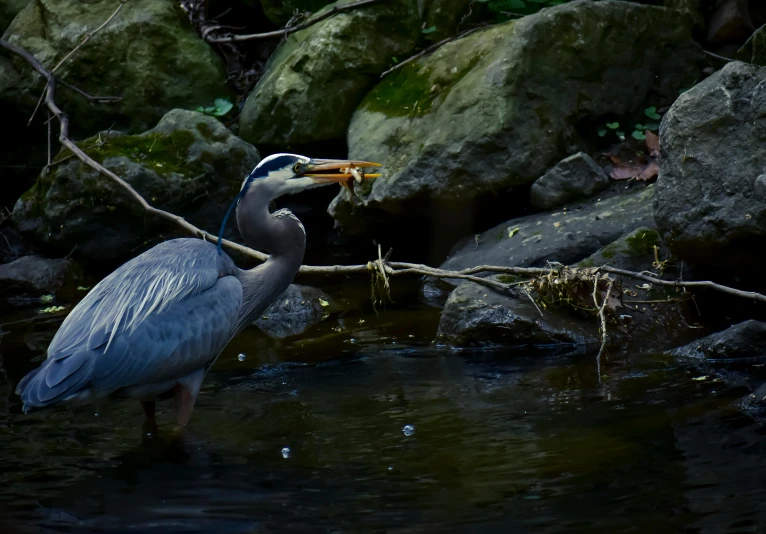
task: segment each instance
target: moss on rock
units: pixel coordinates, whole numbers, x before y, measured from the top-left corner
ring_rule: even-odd
[[[254,148],[231,134],[217,119],[193,111],[173,110],[167,114],[154,129],[139,135],[128,135],[104,132],[94,137],[78,142],[78,146],[94,159],[123,178],[151,204],[182,216],[206,230],[215,232],[226,208],[236,194],[241,180],[258,161],[258,153]],[[32,188],[21,196],[14,209],[13,218],[19,228],[42,248],[53,253],[68,253],[76,246],[75,255],[92,260],[124,259],[144,244],[149,244],[158,231],[157,221],[147,219],[145,214],[123,190],[64,150],[56,158],[50,172],[43,173]]]

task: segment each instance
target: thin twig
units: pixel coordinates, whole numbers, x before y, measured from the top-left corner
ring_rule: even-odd
[[[112,14],[97,28],[91,32],[85,34],[81,42],[75,47],[51,69],[50,73],[55,74],[59,67],[67,61],[71,57],[96,34],[109,24],[129,0],[120,0],[119,4]]]
[[[705,50],[703,50],[704,54],[708,55],[715,58],[729,62],[735,61],[734,59],[719,55],[715,53]]]
[[[217,36],[208,36],[204,39],[210,43],[225,43],[282,38],[291,34],[309,27],[321,21],[331,17],[339,13],[371,5],[380,2],[380,0],[359,0],[352,3],[341,5],[337,5],[321,15],[312,18],[307,21],[291,27],[287,27],[274,31],[256,34],[235,35],[215,37]]]
[[[605,308],[611,295],[614,280],[610,280],[608,284],[607,290],[602,303],[599,306],[598,297],[599,274],[596,274],[594,278],[594,287],[592,296],[595,305],[598,310],[598,315],[600,322],[601,345],[596,360],[597,366],[598,382],[601,383],[601,358],[606,348],[608,338],[607,333],[607,326],[605,314]]]
[[[479,30],[491,27],[492,25],[486,25],[484,26],[467,30],[459,34],[444,39],[428,47],[416,54],[399,63],[384,72],[379,76],[382,78],[394,71],[417,59],[433,52],[442,46],[448,43],[459,39]]]

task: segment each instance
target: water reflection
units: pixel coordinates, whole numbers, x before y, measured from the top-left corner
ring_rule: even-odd
[[[766,489],[758,468],[766,457],[766,441],[760,427],[731,407],[741,391],[729,391],[718,382],[690,380],[690,372],[664,357],[638,356],[606,365],[607,379],[599,385],[591,357],[521,353],[452,353],[430,346],[436,316],[416,309],[373,316],[346,316],[340,332],[338,321],[322,323],[298,339],[270,340],[253,329],[229,347],[206,380],[188,432],[174,433],[170,405],[159,407],[160,433],[149,437],[141,432],[141,409],[133,403],[107,404],[94,409],[21,415],[9,383],[0,376],[0,451],[0,507],[22,525],[33,525],[36,532],[345,532],[368,531],[405,532],[647,532],[747,532],[763,522],[761,507]],[[23,375],[55,329],[55,322],[4,328],[0,346],[11,383]]]

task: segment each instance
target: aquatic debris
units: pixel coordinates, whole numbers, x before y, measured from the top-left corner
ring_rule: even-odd
[[[326,300],[320,297],[318,298],[319,302],[322,307],[326,307],[329,306],[329,302]]]
[[[53,295],[47,294],[49,295],[44,295],[40,297],[40,302],[45,304],[53,302]]]
[[[55,313],[65,310],[65,306],[52,306],[38,311],[38,313],[48,314]]]
[[[415,433],[415,429],[414,425],[408,424],[402,428],[402,433],[403,431],[404,435],[408,437],[413,435]]]
[[[246,357],[247,356],[243,353],[240,353],[237,358],[238,358],[238,361],[243,362],[245,361]]]
[[[282,457],[285,459],[286,459],[290,458],[291,454],[291,449],[288,447],[283,447],[281,450]]]

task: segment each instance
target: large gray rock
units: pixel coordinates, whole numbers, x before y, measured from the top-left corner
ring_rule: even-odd
[[[164,116],[155,128],[139,135],[102,134],[78,143],[90,156],[126,180],[153,205],[180,215],[209,232],[217,233],[223,214],[237,193],[242,180],[259,160],[256,149],[235,136],[216,119],[193,111],[173,110]],[[134,254],[135,248],[156,242],[161,226],[147,217],[138,205],[110,181],[73,157],[65,150],[58,155],[50,173],[41,176],[33,187],[20,198],[13,211],[13,220],[25,236],[51,254],[73,254],[78,257],[95,260],[124,259]]]
[[[0,4],[0,35],[2,35],[11,22],[15,17],[31,0],[3,0]]]
[[[565,279],[557,287],[568,285],[570,293],[563,297],[539,294],[530,288],[528,296],[519,291],[501,293],[468,281],[462,284],[449,295],[442,314],[437,339],[454,346],[533,345],[552,345],[564,343],[587,345],[599,342],[598,320],[594,304],[591,299],[593,274],[587,270],[576,287]],[[624,278],[613,289],[611,304],[615,308],[608,311],[608,341],[611,352],[663,350],[687,341],[697,332],[688,327],[684,315],[687,307],[677,304],[682,291],[672,287],[656,286],[641,281]],[[635,271],[651,271],[654,267],[654,247],[658,242],[657,232],[649,228],[640,228],[615,240],[575,266],[582,269],[606,264]],[[506,283],[522,279],[500,275],[491,278]],[[673,277],[677,275],[671,264],[663,275]],[[540,302],[536,307],[530,299]],[[563,303],[575,299],[569,306]]]
[[[543,266],[549,261],[570,264],[581,260],[625,234],[643,226],[652,227],[652,205],[653,185],[641,188],[626,195],[619,195],[602,201],[594,200],[576,209],[572,207],[565,211],[537,214],[510,220],[478,235],[465,238],[455,246],[451,255],[440,267],[444,269],[459,270],[480,265],[493,265],[526,267]],[[422,291],[425,300],[433,305],[440,305],[453,286],[453,281],[426,279]]]
[[[352,113],[364,96],[379,78],[379,74],[389,67],[394,56],[406,56],[415,46],[419,33],[419,21],[414,0],[391,0],[386,2],[341,13],[290,36],[274,53],[267,67],[267,71],[246,101],[240,117],[240,136],[254,144],[279,145],[285,146],[345,137]]]
[[[383,176],[373,182],[370,190],[360,191],[362,202],[356,204],[345,191],[333,201],[329,212],[350,232],[366,232],[373,217],[406,219],[420,213],[429,203],[448,202],[467,206],[479,196],[504,191],[512,186],[531,183],[559,160],[585,146],[576,128],[584,120],[597,121],[609,114],[623,115],[640,112],[645,102],[670,102],[698,76],[697,62],[703,54],[680,21],[680,15],[665,8],[608,0],[599,2],[575,1],[475,33],[443,46],[430,55],[413,62],[387,76],[363,101],[352,118],[348,136],[350,156],[384,163]]]
[[[211,105],[214,99],[230,94],[225,85],[226,75],[222,59],[196,34],[178,3],[164,0],[133,0],[127,2],[117,16],[57,70],[58,76],[92,95],[122,96],[121,102],[109,104],[90,103],[80,95],[60,85],[57,94],[58,104],[71,116],[73,133],[90,135],[115,123],[117,127],[141,131],[154,125],[172,107],[193,109],[201,105]],[[113,13],[118,3],[112,0],[91,0],[87,2],[55,0],[34,0],[14,19],[6,34],[9,40],[24,47],[47,67],[52,68]],[[32,69],[17,62],[17,70],[25,74],[22,83],[0,76],[0,95],[10,90],[17,92],[16,100],[26,106],[34,106],[41,91],[40,77]]]
[[[740,361],[744,359],[761,359],[766,358],[766,323],[753,320],[748,320],[732,326],[721,332],[714,333],[683,346],[670,351],[671,355],[681,358],[705,360],[709,362],[720,362],[736,360]]]
[[[456,347],[476,347],[541,345],[550,346],[566,344],[578,345],[595,344],[599,340],[597,323],[568,313],[552,313],[547,310],[541,315],[533,303],[522,293],[503,294],[472,282],[465,282],[451,293],[442,313],[437,334],[437,342]]]
[[[661,162],[654,202],[655,220],[663,240],[677,257],[699,267],[716,269],[726,273],[750,271],[760,273],[763,267],[759,255],[753,253],[766,245],[766,148],[754,140],[766,138],[766,69],[734,61],[679,97],[663,119],[660,130]]]
[[[37,296],[54,293],[67,283],[71,283],[79,277],[78,267],[71,259],[48,259],[37,256],[24,256],[12,262],[0,266],[0,296],[4,297],[15,296]]]
[[[608,187],[609,179],[600,166],[589,156],[583,152],[579,152],[562,160],[532,184],[531,192],[531,202],[533,206],[543,209],[551,209],[563,206],[572,201],[590,197]]]
[[[329,316],[334,301],[321,290],[313,287],[291,284],[285,292],[272,303],[254,323],[270,337],[281,339],[290,336],[302,334],[307,329]]]

